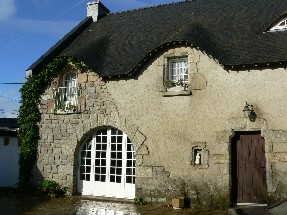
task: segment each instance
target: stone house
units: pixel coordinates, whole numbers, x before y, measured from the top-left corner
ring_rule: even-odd
[[[182,2],[116,13],[112,13],[101,3],[97,1],[88,4],[88,17],[84,20],[37,61],[27,71],[28,76],[40,73],[43,67],[57,57],[72,56],[85,63],[90,69],[84,71],[78,70],[71,64],[57,75],[52,82],[43,87],[39,108],[42,116],[39,125],[40,136],[38,150],[38,158],[34,171],[34,180],[39,181],[46,177],[68,187],[72,194],[77,194],[132,199],[136,197],[142,197],[149,202],[170,203],[172,198],[182,196],[189,199],[192,207],[227,206],[253,203],[266,204],[286,197],[287,193],[287,118],[285,113],[287,104],[286,92],[287,73],[286,69],[287,53],[287,1],[279,0],[236,0],[199,0]]]

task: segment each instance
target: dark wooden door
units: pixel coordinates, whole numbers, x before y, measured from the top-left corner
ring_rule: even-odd
[[[233,203],[266,203],[266,197],[267,193],[266,186],[266,176],[265,143],[264,139],[259,132],[238,132],[232,140],[232,173]]]

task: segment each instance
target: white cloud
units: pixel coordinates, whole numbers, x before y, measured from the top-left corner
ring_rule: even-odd
[[[79,23],[76,21],[42,21],[38,20],[20,19],[15,19],[10,21],[10,25],[19,30],[25,31],[31,33],[41,33],[58,36],[63,36]]]
[[[113,12],[116,12],[128,10],[145,7],[149,6],[149,4],[139,0],[127,0],[123,1],[113,0],[102,0],[101,2],[109,9]]]
[[[165,4],[173,2],[184,1],[182,0],[127,0],[123,1],[115,0],[101,0],[102,3],[113,12],[118,12],[128,10],[136,9],[146,7],[154,6],[162,4]]]
[[[14,0],[0,0],[0,22],[2,22],[6,20],[14,15],[16,11],[16,7],[15,2]]]

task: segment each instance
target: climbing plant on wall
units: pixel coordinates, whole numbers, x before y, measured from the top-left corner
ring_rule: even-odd
[[[19,177],[19,186],[23,187],[28,184],[29,184],[32,171],[36,161],[37,157],[37,152],[39,136],[39,130],[38,123],[41,119],[41,115],[38,107],[40,103],[40,96],[43,91],[44,87],[51,83],[52,79],[70,63],[74,68],[79,70],[84,71],[88,69],[86,65],[82,62],[72,57],[58,57],[53,60],[48,64],[38,73],[29,78],[20,90],[21,94],[21,105],[19,111],[18,121],[19,125],[19,136],[21,143],[21,151],[19,161],[20,168]]]

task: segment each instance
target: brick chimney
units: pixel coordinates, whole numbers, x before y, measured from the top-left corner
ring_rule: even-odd
[[[109,9],[104,6],[99,0],[95,0],[95,1],[87,3],[87,15],[88,17],[92,17],[94,22],[95,22],[101,18],[109,13],[110,13]]]

